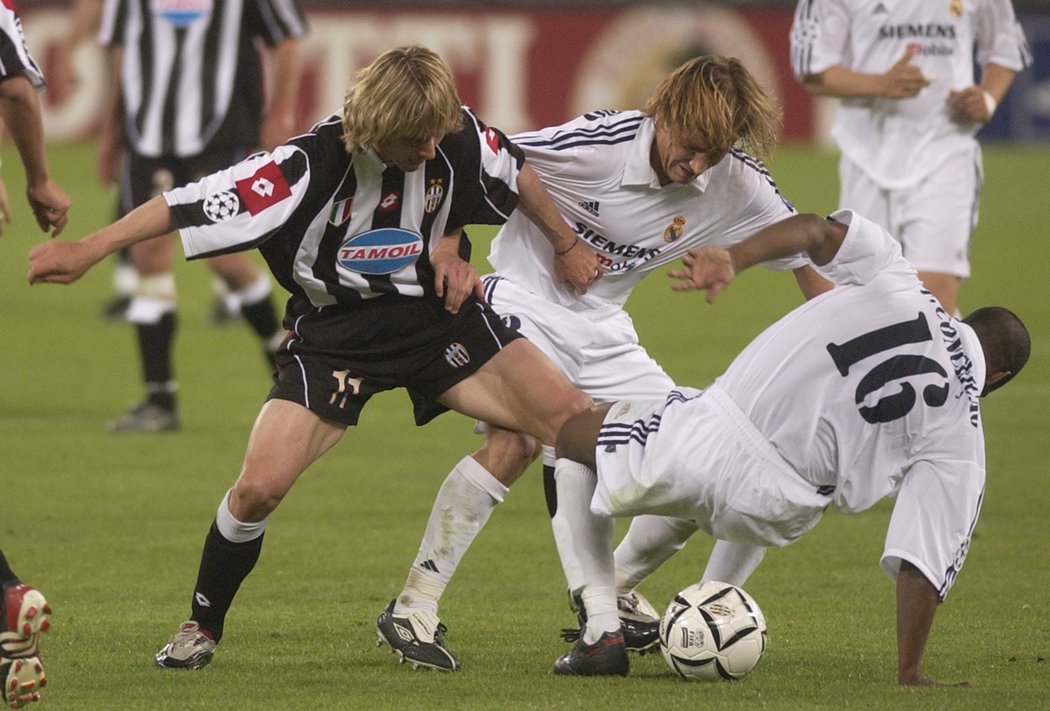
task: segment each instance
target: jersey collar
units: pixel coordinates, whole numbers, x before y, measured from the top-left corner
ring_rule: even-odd
[[[380,176],[388,166],[385,163],[371,147],[366,147],[359,151],[355,156],[355,162],[359,165]]]
[[[658,178],[650,163],[650,151],[655,135],[655,125],[651,118],[646,116],[642,122],[629,150],[625,164],[621,186],[626,187],[647,187],[659,190],[661,186]],[[664,187],[669,188],[678,188],[693,189],[700,193],[705,191],[709,181],[711,170],[709,169],[689,183],[681,186],[672,184]]]

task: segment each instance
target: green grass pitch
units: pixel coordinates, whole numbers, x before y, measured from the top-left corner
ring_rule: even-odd
[[[17,572],[48,595],[56,611],[42,650],[49,681],[39,709],[472,709],[683,708],[1031,709],[1045,706],[1050,686],[1050,519],[1047,515],[1048,403],[1050,396],[1050,293],[1046,220],[1048,147],[987,146],[982,216],[973,247],[974,276],[963,288],[963,311],[994,302],[1015,309],[1028,323],[1035,339],[1032,360],[1020,379],[984,404],[989,474],[984,509],[966,566],[934,625],[924,667],[933,679],[971,682],[972,688],[900,689],[895,684],[894,587],[877,568],[889,505],[852,518],[830,513],[814,532],[790,548],[772,551],[747,586],[768,616],[769,648],[757,670],[737,683],[687,684],[672,676],[659,655],[635,659],[627,679],[565,679],[548,673],[553,659],[565,649],[557,630],[571,623],[536,466],[515,487],[467,556],[442,601],[450,648],[461,657],[465,671],[454,676],[414,672],[374,644],[373,619],[404,582],[437,487],[457,460],[481,444],[467,419],[450,413],[425,428],[414,428],[407,399],[401,392],[375,399],[358,427],[303,477],[273,517],[261,561],[239,594],[214,663],[201,673],[154,669],[152,656],[187,615],[201,544],[219,499],[236,475],[249,429],[269,384],[258,346],[244,326],[213,327],[205,321],[212,293],[204,264],[177,262],[182,310],[176,357],[184,425],[178,434],[110,437],[102,425],[141,396],[131,328],[99,322],[98,312],[110,289],[110,270],[102,265],[74,287],[26,286],[26,253],[40,237],[25,203],[17,157],[8,145],[2,157],[15,220],[0,240],[0,543]],[[701,386],[709,382],[753,335],[800,300],[791,278],[758,270],[748,273],[711,307],[697,295],[673,294],[659,274],[640,287],[628,305],[645,345],[680,383]],[[78,238],[109,221],[115,196],[93,179],[93,145],[68,145],[49,149],[54,176],[76,200],[66,238]],[[835,156],[804,147],[783,146],[770,166],[784,193],[803,211],[828,212],[836,202]],[[642,588],[657,606],[700,575],[711,541],[699,535]],[[486,236],[477,231],[475,265],[485,270]]]

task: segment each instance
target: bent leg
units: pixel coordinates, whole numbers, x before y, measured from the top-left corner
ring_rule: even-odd
[[[486,524],[495,506],[502,502],[510,484],[517,480],[537,455],[539,448],[535,440],[525,435],[490,426],[482,449],[462,459],[445,479],[436,497],[417,555],[401,592],[395,602],[394,613],[402,616],[415,609],[436,614],[440,598],[473,541]]]
[[[321,418],[300,405],[285,400],[269,400],[262,408],[252,430],[240,476],[220,504],[214,521],[206,538],[193,597],[191,618],[216,641],[221,637],[225,617],[240,586],[258,560],[269,513],[273,511],[303,471],[341,438],[345,428]]]
[[[442,404],[458,412],[505,429],[527,433],[545,444],[553,445],[563,423],[574,414],[585,409],[591,402],[588,396],[571,385],[565,377],[536,346],[524,339],[518,339],[507,345],[480,368],[476,373],[447,390],[439,399]]]

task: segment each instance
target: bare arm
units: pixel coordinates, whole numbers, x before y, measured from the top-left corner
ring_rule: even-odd
[[[683,259],[684,268],[671,269],[667,274],[678,282],[671,287],[677,291],[706,290],[708,302],[712,302],[740,272],[758,263],[806,252],[816,265],[827,264],[837,252],[847,232],[847,226],[833,220],[823,218],[815,214],[800,214],[788,218],[761,230],[745,240],[728,248],[704,247],[690,249]]]
[[[53,234],[58,236],[68,221],[68,212],[71,202],[69,197],[50,177],[46,160],[41,110],[36,90],[25,76],[20,74],[10,76],[0,81],[0,115],[17,148],[25,171],[27,183],[27,198],[38,224],[42,230],[54,230]]]
[[[897,602],[898,676],[898,683],[902,685],[939,685],[922,675],[920,665],[939,601],[937,590],[914,565],[903,560],[897,578],[896,598]]]
[[[814,95],[844,98],[863,97],[905,98],[916,96],[929,82],[918,67],[909,63],[916,50],[909,49],[904,56],[885,72],[881,74],[856,72],[841,65],[834,66],[818,74],[811,74],[803,77],[802,84],[807,91]]]
[[[538,175],[526,163],[518,175],[519,208],[531,221],[537,225],[551,243],[555,253],[555,273],[558,283],[567,283],[579,293],[584,293],[591,282],[600,276],[602,268],[596,254],[578,238],[558,211]]]
[[[137,208],[116,222],[76,242],[50,240],[34,247],[29,255],[28,283],[51,283],[68,284],[77,280],[95,264],[109,254],[136,243],[172,232],[176,227],[170,209],[162,196],[157,196]]]
[[[121,77],[123,57],[123,49],[118,46],[112,46],[108,52],[109,62],[109,89],[102,117],[96,157],[96,173],[102,183],[111,184],[118,181],[123,153],[121,143]]]
[[[799,287],[806,300],[811,299],[835,287],[834,283],[824,278],[815,270],[811,267],[807,265],[794,270],[794,274]]]
[[[264,148],[270,150],[285,141],[296,133],[296,108],[298,104],[298,93],[301,70],[300,41],[296,38],[286,38],[273,47],[269,53],[268,71],[271,77],[268,105],[261,129],[261,138]]]

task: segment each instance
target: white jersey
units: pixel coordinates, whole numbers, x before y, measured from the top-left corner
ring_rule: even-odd
[[[795,214],[792,206],[781,195],[762,162],[736,149],[689,184],[672,184],[661,187],[649,160],[655,130],[652,120],[639,111],[605,111],[583,115],[563,125],[511,136],[512,141],[524,150],[527,162],[543,181],[558,209],[582,240],[598,253],[605,267],[604,275],[582,296],[555,281],[553,273],[553,249],[543,233],[520,212],[512,216],[493,241],[489,262],[500,275],[544,299],[578,311],[624,305],[632,289],[652,270],[662,268],[682,257],[689,248],[705,245],[726,246],[741,241],[758,230]],[[770,263],[773,268],[792,269],[805,265],[800,258]]]
[[[983,352],[971,328],[947,314],[922,286],[892,237],[873,222],[846,211],[832,216],[850,227],[836,258],[819,270],[839,286],[799,306],[758,336],[706,392],[677,389],[663,403],[614,404],[599,436],[597,449],[599,484],[592,507],[596,512],[629,515],[647,511],[694,519],[715,536],[752,544],[786,545],[810,529],[829,503],[847,514],[866,510],[883,498],[896,497],[881,563],[894,576],[902,559],[913,563],[945,596],[965,558],[982,499],[985,477],[984,445],[978,398],[986,376]]]
[[[939,167],[942,160],[962,150],[971,150],[979,124],[958,122],[953,118],[948,94],[975,84],[973,53],[976,45],[978,64],[983,68],[992,63],[1016,72],[1031,64],[1032,57],[1009,0],[967,0],[963,2],[920,2],[913,0],[800,0],[791,33],[791,62],[796,78],[817,74],[837,65],[859,73],[883,74],[902,58],[909,47],[917,44],[920,50],[911,60],[932,82],[915,97],[906,99],[862,97],[842,99],[831,133],[844,155],[870,173],[873,180],[888,190],[912,187]]]

